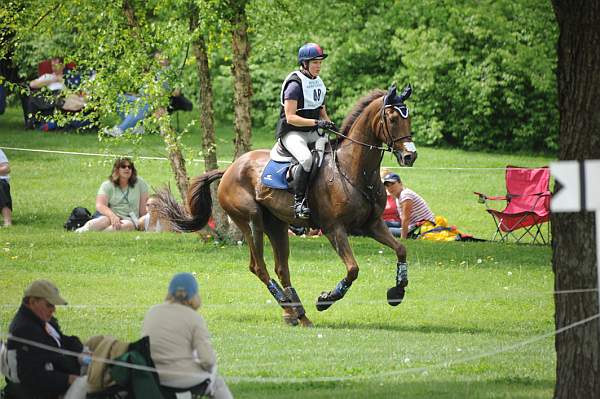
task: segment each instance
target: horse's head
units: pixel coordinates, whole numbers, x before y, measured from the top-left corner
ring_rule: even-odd
[[[381,141],[387,145],[397,158],[398,162],[401,166],[412,166],[417,157],[417,152],[411,136],[411,125],[408,108],[403,102],[409,98],[412,92],[412,87],[407,85],[399,96],[394,82],[383,99],[383,104],[380,113],[380,121],[381,129],[378,129]]]

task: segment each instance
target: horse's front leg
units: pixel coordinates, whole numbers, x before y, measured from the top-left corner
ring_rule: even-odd
[[[388,289],[387,294],[388,303],[392,306],[396,306],[401,303],[405,295],[405,288],[408,284],[408,280],[406,256],[406,248],[392,235],[382,219],[379,218],[366,227],[366,232],[375,240],[391,248],[396,252],[397,260],[397,269],[395,286]]]
[[[353,282],[358,276],[359,268],[348,241],[348,237],[346,231],[340,228],[331,232],[326,233],[326,235],[332,245],[344,263],[347,269],[347,274],[345,278],[340,281],[332,291],[324,292],[318,297],[316,305],[317,310],[322,311],[327,309],[335,302],[343,298]]]

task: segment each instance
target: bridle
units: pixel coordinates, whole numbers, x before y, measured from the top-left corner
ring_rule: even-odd
[[[383,105],[379,112],[380,114],[380,122],[383,126],[382,128],[387,141],[386,143],[387,147],[386,151],[394,152],[393,147],[396,142],[405,140],[408,141],[412,141],[412,137],[411,133],[397,138],[394,138],[391,133],[388,126],[389,120],[385,111],[388,108],[392,108],[398,112],[403,119],[407,119],[409,115],[408,109],[403,103],[390,105],[385,105],[387,96],[385,96],[383,100]]]
[[[396,138],[393,137],[388,127],[389,119],[385,111],[388,108],[394,108],[404,120],[408,118],[408,109],[404,104],[392,105],[385,105],[386,95],[383,99],[383,104],[379,112],[380,119],[379,123],[383,125],[382,129],[386,138],[386,146],[378,146],[362,142],[354,139],[338,131],[331,129],[327,129],[328,131],[353,143],[366,147],[370,150],[376,149],[385,152],[396,152],[393,148],[394,144],[398,141],[408,140],[412,141],[412,136],[410,133],[406,135]]]

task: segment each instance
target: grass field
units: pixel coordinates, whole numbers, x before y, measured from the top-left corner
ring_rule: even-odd
[[[553,337],[533,339],[554,330],[553,315],[551,249],[546,246],[482,243],[451,243],[407,242],[411,280],[405,302],[394,309],[386,305],[385,293],[395,277],[393,252],[366,238],[350,239],[361,269],[360,276],[344,299],[322,314],[316,311],[313,303],[322,290],[331,290],[344,274],[344,268],[325,238],[292,238],[290,263],[293,281],[316,328],[309,329],[289,328],[282,324],[279,309],[255,277],[247,271],[248,257],[246,246],[225,246],[200,241],[196,235],[127,233],[75,235],[61,229],[71,209],[79,204],[93,209],[95,190],[110,171],[111,158],[43,153],[4,149],[11,162],[15,227],[0,230],[0,326],[5,334],[25,286],[36,277],[53,279],[71,304],[56,313],[65,331],[85,338],[97,334],[110,334],[126,340],[138,339],[145,310],[163,299],[169,278],[177,271],[196,272],[205,305],[201,310],[208,323],[219,358],[220,368],[236,398],[546,398],[553,395],[555,356]],[[473,153],[420,147],[416,167],[400,171],[407,185],[425,197],[435,213],[442,214],[464,231],[487,239],[493,231],[492,222],[471,191],[503,194],[503,167],[508,164],[535,166],[548,164],[549,158],[504,154]],[[0,147],[165,156],[158,136],[144,137],[138,148],[124,142],[99,142],[94,134],[22,131],[19,112],[11,108],[0,119]],[[169,163],[158,160],[137,160],[138,172],[154,187],[171,181]],[[231,128],[221,128],[219,134],[219,160],[231,160]],[[199,158],[200,139],[196,127],[185,141],[192,156]],[[256,148],[272,145],[271,131],[256,130],[253,138]],[[191,175],[201,173],[201,162],[190,166]],[[267,264],[272,265],[270,248],[266,249]],[[393,160],[386,155],[384,165],[393,166]],[[495,169],[440,169],[436,168],[499,168]]]

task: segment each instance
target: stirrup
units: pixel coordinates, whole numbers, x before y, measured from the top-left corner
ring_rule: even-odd
[[[296,202],[294,205],[294,211],[296,218],[301,219],[308,219],[310,218],[311,212],[309,208],[305,205],[305,201],[300,202]]]

